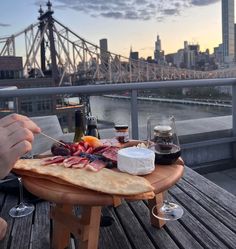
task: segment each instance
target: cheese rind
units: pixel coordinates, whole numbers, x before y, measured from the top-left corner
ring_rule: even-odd
[[[121,149],[118,151],[118,155],[117,166],[120,171],[128,173],[134,175],[143,175],[151,173],[155,168],[155,153],[151,150],[144,148],[131,147],[127,148]]]

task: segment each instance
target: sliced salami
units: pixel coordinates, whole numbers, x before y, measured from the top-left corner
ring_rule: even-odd
[[[102,155],[106,158],[114,162],[117,162],[117,155],[119,148],[115,147],[110,147],[110,148],[103,152]]]
[[[91,162],[85,166],[85,169],[92,171],[98,172],[97,171],[101,170],[101,169],[106,167],[106,163],[104,161],[98,160],[93,160],[95,161]]]
[[[43,160],[42,160],[41,164],[46,166],[47,165],[53,164],[56,163],[60,163],[64,161],[65,159],[65,157],[63,156],[56,156],[48,158],[47,158]]]
[[[94,149],[93,149],[92,153],[95,154],[101,154],[107,150],[109,150],[111,146],[103,145],[98,147]]]
[[[89,162],[89,160],[85,158],[80,158],[82,159],[78,162],[80,163],[74,164],[73,163],[72,168],[82,168],[86,167],[86,166]]]
[[[75,164],[78,164],[81,160],[83,158],[76,156],[72,156],[68,158],[63,161],[63,165],[68,168]]]

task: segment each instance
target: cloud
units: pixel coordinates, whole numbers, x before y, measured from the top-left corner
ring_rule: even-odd
[[[10,24],[2,23],[0,23],[0,27],[7,27],[12,26]]]
[[[201,6],[213,4],[217,2],[219,2],[219,0],[193,0],[191,1],[192,5]]]
[[[99,0],[55,0],[53,3],[53,9],[73,9],[77,11],[85,13],[93,17],[100,17],[118,19],[141,20],[147,20],[154,19],[159,21],[163,21],[166,17],[175,16],[181,15],[184,9],[191,7],[198,6],[204,6],[212,4],[221,1],[219,0],[159,0]],[[34,3],[37,5],[46,5],[41,1],[38,0]]]

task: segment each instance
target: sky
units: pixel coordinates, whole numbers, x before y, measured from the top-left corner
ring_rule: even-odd
[[[141,57],[153,56],[155,43],[157,35],[160,36],[162,47],[166,54],[177,52],[178,49],[183,48],[184,41],[200,45],[200,50],[205,51],[208,47],[212,53],[214,48],[222,42],[221,13],[221,0],[51,0],[54,12],[54,18],[58,20],[73,31],[88,41],[98,45],[101,38],[108,38],[108,51],[128,57],[131,46],[133,51],[138,51]],[[0,37],[6,36],[17,33],[32,24],[37,22],[39,5],[41,4],[43,9],[46,10],[46,1],[26,0],[1,0],[0,30]],[[16,50],[18,49],[16,44]]]

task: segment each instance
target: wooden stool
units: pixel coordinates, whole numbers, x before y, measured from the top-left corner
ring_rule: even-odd
[[[69,243],[70,233],[80,240],[80,249],[97,249],[99,238],[99,231],[102,206],[113,205],[119,205],[122,199],[129,200],[136,200],[145,199],[143,194],[132,196],[115,196],[86,189],[79,187],[59,184],[54,182],[49,179],[36,178],[27,176],[22,176],[24,185],[28,191],[41,198],[49,201],[55,203],[55,206],[51,208],[51,217],[53,221],[53,230],[52,243],[53,249],[63,249],[67,247]],[[163,193],[175,184],[181,177],[184,171],[184,162],[179,158],[176,163],[172,165],[157,165],[153,172],[143,177],[147,179],[154,188],[155,197],[148,201],[150,211],[154,205],[159,204],[163,202]],[[163,226],[165,222],[157,219],[150,213],[151,224],[159,228]],[[73,205],[80,205],[82,209],[81,217],[76,217],[73,213]]]

